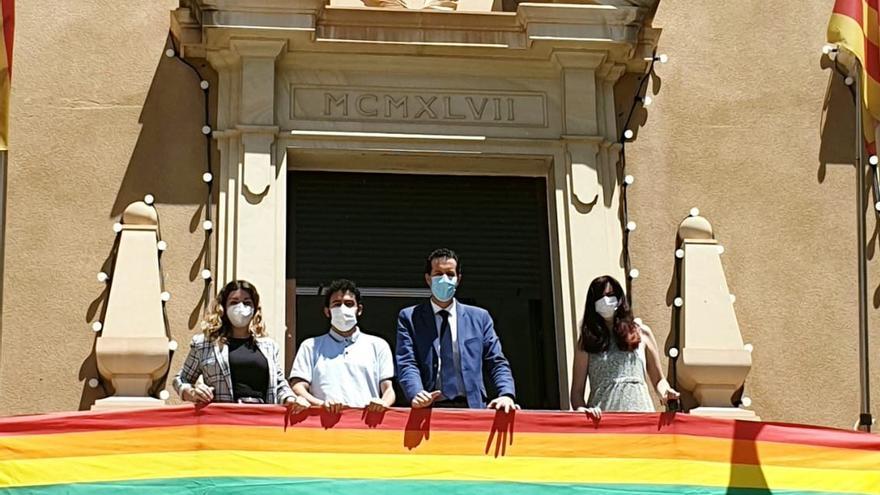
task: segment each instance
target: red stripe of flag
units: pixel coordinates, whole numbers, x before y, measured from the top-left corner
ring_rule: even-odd
[[[880,48],[866,37],[865,40],[865,69],[870,77],[880,83]]]
[[[14,0],[0,0],[0,5],[2,5],[3,17],[3,32],[6,50],[6,57],[9,76],[11,79],[14,32]]]
[[[509,429],[518,433],[539,433],[578,436],[588,443],[584,436],[592,434],[667,434],[751,441],[764,441],[873,451],[880,452],[880,437],[849,431],[818,427],[756,422],[713,419],[684,414],[654,413],[630,414],[603,413],[602,422],[594,423],[582,413],[566,412],[522,411],[510,416],[489,410],[416,409],[392,409],[379,416],[379,424],[369,423],[361,410],[348,410],[337,416],[315,409],[295,417],[289,425],[285,425],[285,409],[281,406],[246,406],[231,404],[213,404],[202,409],[192,405],[133,411],[60,413],[35,416],[0,418],[0,448],[2,448],[2,437],[97,431],[130,430],[181,426],[218,425],[264,427],[293,430],[302,428],[348,430],[346,429],[395,431],[400,434],[401,444],[411,435],[438,433],[445,431],[483,433],[488,437],[496,430]]]
[[[861,25],[863,25],[863,0],[836,0],[833,10],[833,13],[844,15],[852,18]],[[877,0],[871,0],[876,4]]]

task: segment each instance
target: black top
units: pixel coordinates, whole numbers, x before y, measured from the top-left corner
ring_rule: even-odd
[[[233,388],[233,398],[237,401],[242,398],[258,398],[265,401],[269,383],[269,369],[267,360],[254,341],[250,338],[239,339],[229,337],[226,342],[229,347],[228,357]]]

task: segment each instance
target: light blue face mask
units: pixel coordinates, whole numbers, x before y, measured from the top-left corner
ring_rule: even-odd
[[[454,296],[457,284],[457,276],[453,277],[450,277],[446,275],[438,275],[432,277],[432,281],[431,288],[433,296],[439,301],[444,302],[450,301]]]

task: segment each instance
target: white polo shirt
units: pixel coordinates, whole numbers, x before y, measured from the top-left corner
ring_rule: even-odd
[[[321,336],[307,339],[301,344],[292,367],[290,378],[301,379],[309,383],[309,392],[318,399],[341,402],[352,407],[364,407],[374,398],[381,398],[380,382],[394,378],[394,367],[392,354],[389,345],[381,338],[366,334],[357,329],[350,337],[344,337],[332,330]]]

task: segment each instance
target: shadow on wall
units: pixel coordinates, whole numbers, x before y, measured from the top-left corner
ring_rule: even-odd
[[[161,216],[162,204],[177,205],[192,205],[194,209],[189,225],[189,232],[194,233],[201,229],[207,191],[201,175],[206,171],[205,138],[201,131],[205,118],[204,97],[199,85],[199,77],[180,60],[165,56],[165,50],[172,47],[169,39],[162,51],[139,117],[141,129],[109,216],[116,219],[130,203],[142,200],[146,194],[153,194]],[[89,409],[95,401],[110,394],[108,383],[94,388],[88,386],[89,379],[99,377],[96,361],[95,342],[80,366],[79,378],[84,383],[79,410]],[[103,321],[110,290],[106,287],[92,302],[85,315],[86,322]],[[216,87],[216,75],[203,59],[190,60],[212,88]],[[206,243],[195,256],[188,275],[190,283],[198,278],[207,247]],[[200,319],[204,293],[200,293],[189,316],[189,328],[195,327]],[[102,271],[111,274],[118,243],[117,239],[102,267]],[[212,163],[219,164],[218,152],[211,143]],[[166,376],[154,385],[154,392],[164,389]],[[210,109],[216,109],[216,91],[211,91]],[[170,329],[166,315],[166,329]],[[214,125],[213,111],[210,124]]]
[[[850,88],[845,85],[843,76],[836,72],[834,62],[824,55],[821,62],[821,68],[828,70],[830,75],[823,106],[820,134],[819,166],[817,172],[817,179],[819,183],[824,183],[828,165],[842,165],[851,167],[854,162],[855,116],[854,98]]]
[[[658,75],[653,73],[646,74],[625,73],[615,85],[615,107],[617,128],[619,134],[618,139],[628,129],[633,131],[633,140],[637,138],[640,129],[647,124],[649,113],[644,103],[646,95],[654,96],[659,93],[663,82]],[[609,163],[608,167],[615,167],[607,173],[599,173],[600,179],[607,178],[603,182],[604,200],[607,207],[611,204],[614,189],[614,184],[607,183],[613,178],[619,184],[623,185],[626,174],[625,165],[625,149],[622,153],[623,166],[617,163]],[[629,221],[626,217],[627,200],[624,186],[621,186],[621,199],[618,210],[618,217],[622,227]],[[624,245],[621,251],[619,262],[622,267],[628,267],[627,255],[629,247],[629,236],[628,231],[624,230]],[[627,293],[632,294],[630,280],[627,279]]]
[[[96,356],[97,331],[95,332],[95,340],[93,340],[91,350],[81,365],[78,378],[83,383],[79,410],[87,410],[99,399],[106,397],[108,393],[100,383],[98,387],[93,388],[89,386],[89,380],[99,378]],[[85,317],[86,323],[103,322],[105,318],[107,300],[109,296],[109,285],[105,285],[100,293],[88,307]],[[111,273],[120,238],[117,236],[109,253],[101,267],[101,271],[105,273]]]
[[[681,352],[680,308],[673,305],[674,301],[681,292],[681,272],[681,265],[673,254],[681,246],[676,235],[673,239],[673,247],[667,252],[672,253],[672,261],[674,268],[666,294],[666,305],[670,310],[669,332],[663,347],[663,351],[666,356],[670,356],[670,349],[674,348]],[[669,357],[666,374],[670,383],[675,390],[679,391],[681,395],[679,403],[682,411],[689,411],[699,405],[691,392],[680,387],[677,374],[677,358]]]
[[[845,84],[844,77],[838,70],[834,62],[827,56],[822,56],[821,67],[829,71],[829,80],[823,107],[821,126],[821,139],[817,177],[819,184],[824,182],[828,166],[842,165],[852,168],[856,158],[855,98],[853,90]],[[869,166],[865,172],[864,190],[860,192],[865,196],[866,215],[875,219],[874,227],[866,246],[866,255],[869,260],[874,260],[877,255],[880,243],[880,219],[873,206],[880,198],[873,197],[871,170]],[[880,284],[873,291],[873,308],[880,308]]]
[[[154,194],[157,204],[203,205],[206,197],[206,188],[200,177],[205,170],[205,139],[201,131],[204,121],[204,101],[198,78],[185,64],[175,58],[166,57],[163,49],[139,119],[142,127],[111,212],[110,217],[119,216],[127,205],[134,201],[140,201],[146,193]],[[203,59],[190,61],[209,82],[212,88],[216,88],[216,76]],[[211,91],[211,108],[216,108],[216,91]],[[216,149],[212,146],[213,163],[219,163]],[[171,48],[170,41],[164,49]]]

